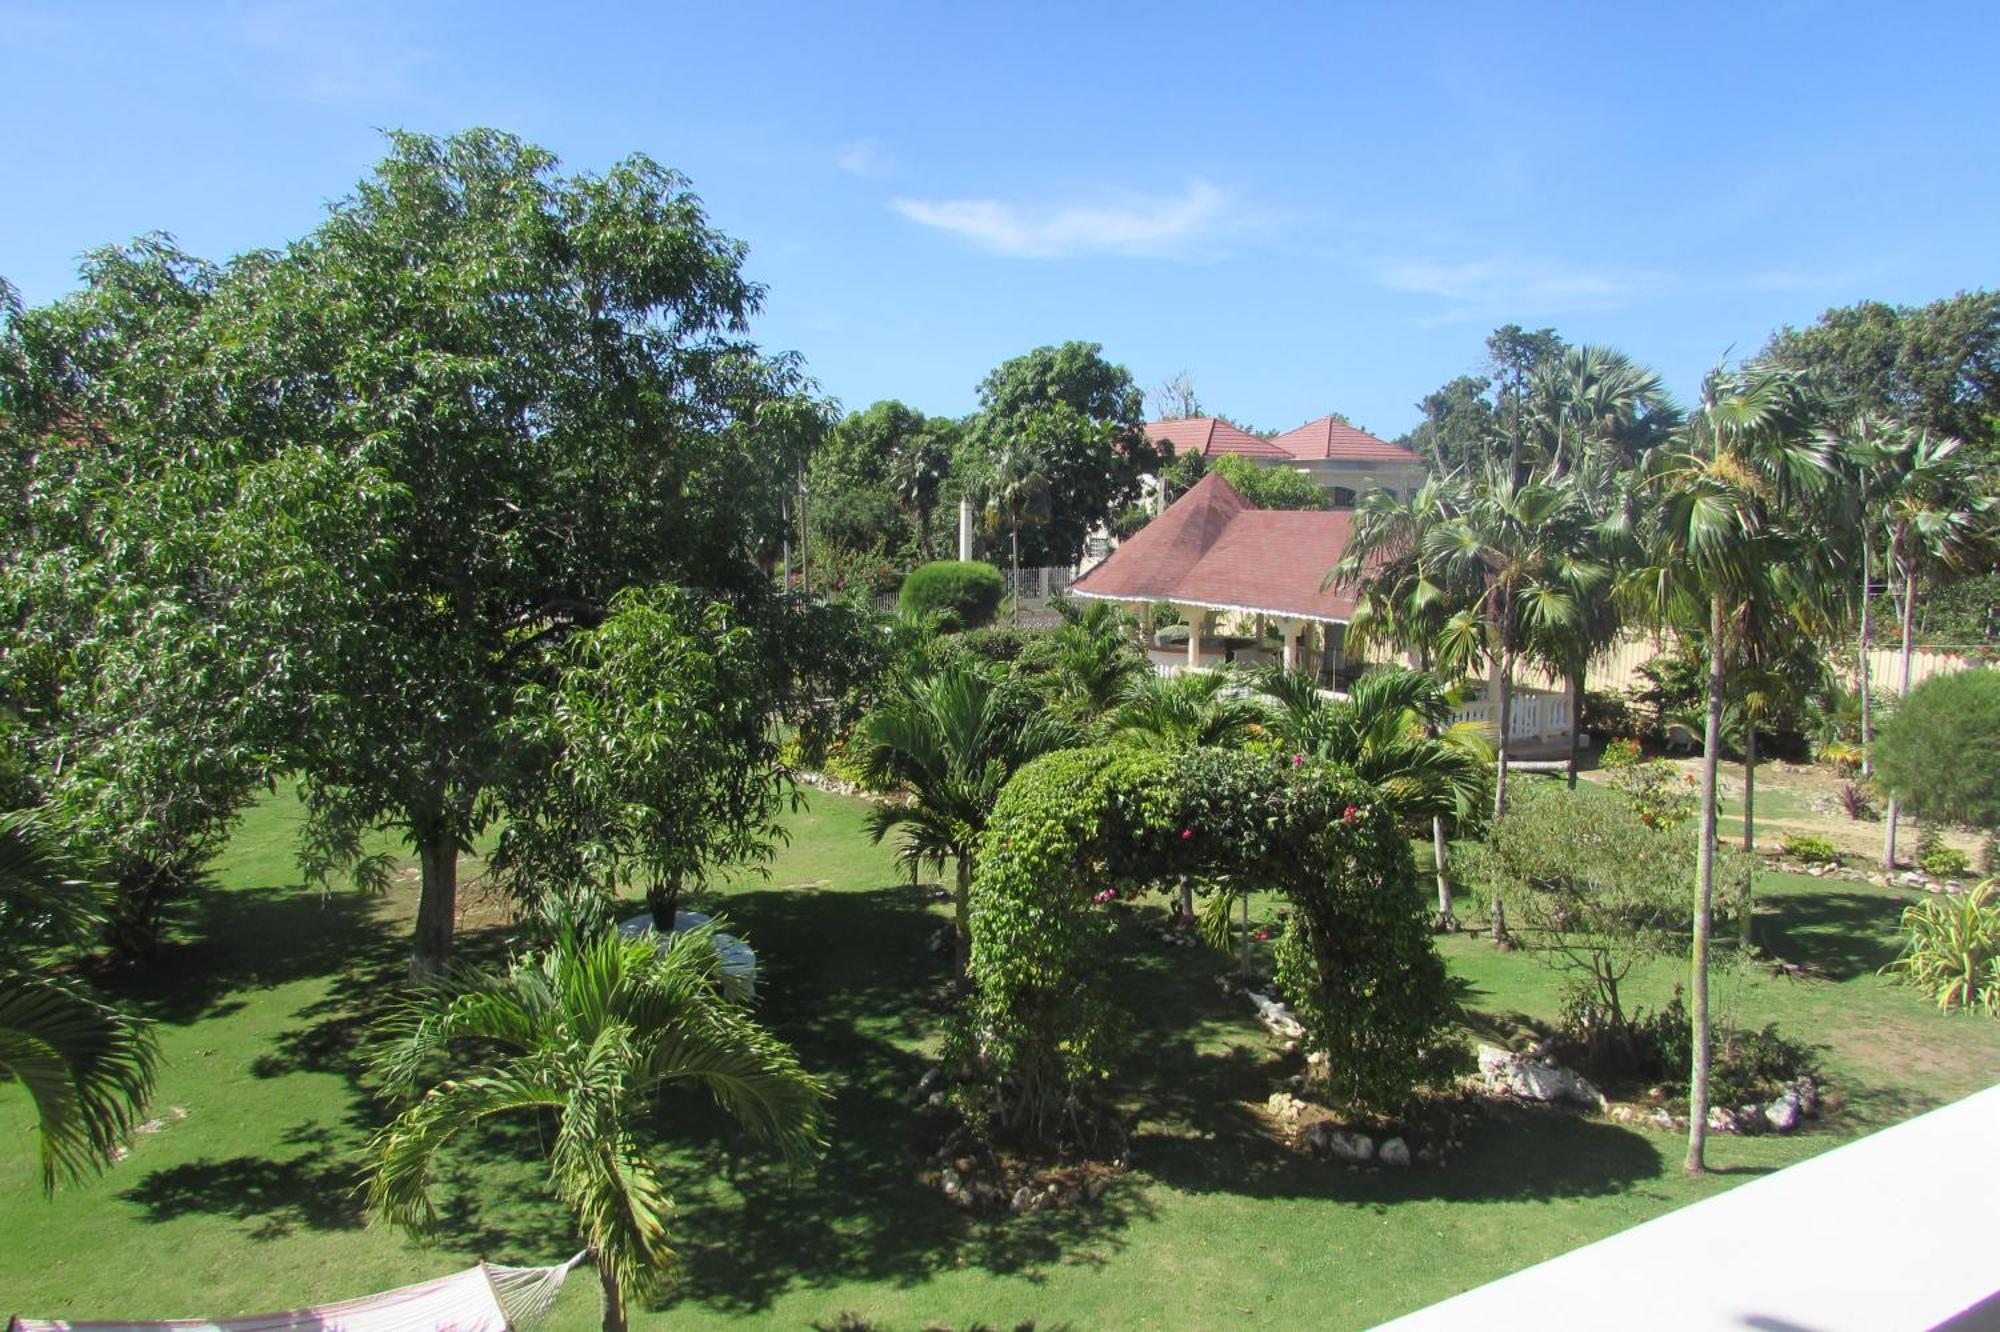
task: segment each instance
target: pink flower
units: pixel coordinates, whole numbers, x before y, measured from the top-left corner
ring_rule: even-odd
[[[1359,812],[1356,806],[1350,805],[1345,808],[1342,817],[1343,823],[1352,823],[1356,818]]]
[[[1303,766],[1306,757],[1301,753],[1295,753],[1292,757],[1291,763],[1293,768],[1296,769]]]
[[[1255,933],[1254,938],[1259,941],[1268,941],[1270,937],[1268,930],[1260,930]]]
[[[1116,899],[1118,891],[1113,887],[1108,887],[1093,895],[1092,901],[1101,904]]]
[[[1180,833],[1182,840],[1190,840],[1194,835],[1192,828],[1183,828]]]

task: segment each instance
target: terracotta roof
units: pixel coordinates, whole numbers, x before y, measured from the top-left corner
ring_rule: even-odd
[[[1423,460],[1416,453],[1326,416],[1279,435],[1271,442],[1293,458],[1304,460],[1379,461],[1418,463]]]
[[[1346,622],[1355,608],[1354,587],[1320,588],[1321,581],[1338,561],[1347,542],[1351,513],[1343,511],[1256,510],[1218,474],[1211,473],[1070,587],[1079,596],[1128,601],[1171,601],[1208,607]]]
[[[1228,452],[1247,457],[1283,459],[1291,455],[1268,441],[1217,418],[1201,417],[1148,422],[1145,427],[1148,436],[1155,444],[1164,445],[1175,456],[1191,451],[1212,459]]]

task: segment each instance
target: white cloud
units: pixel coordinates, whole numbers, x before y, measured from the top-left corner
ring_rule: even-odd
[[[878,141],[871,138],[862,138],[842,145],[835,156],[834,163],[838,169],[849,174],[865,178],[882,177],[893,173],[894,163]]]
[[[896,197],[889,206],[900,215],[919,224],[950,232],[993,252],[1014,257],[1056,257],[1087,254],[1163,257],[1183,254],[1238,224],[1230,196],[1214,185],[1196,179],[1177,196],[1126,196],[1113,202],[1034,207],[986,199],[926,200]]]
[[[1471,260],[1391,259],[1375,262],[1372,274],[1379,285],[1394,290],[1435,297],[1449,303],[1449,308],[1426,316],[1421,322],[1429,324],[1613,309],[1632,304],[1660,286],[1663,275],[1648,270],[1581,266],[1551,259],[1515,254],[1503,254]]]
[[[259,55],[272,79],[303,100],[331,104],[369,104],[402,97],[411,92],[414,72],[425,58],[425,53],[394,38],[372,8],[331,4],[324,0],[265,0],[242,9],[238,15],[236,38]]]

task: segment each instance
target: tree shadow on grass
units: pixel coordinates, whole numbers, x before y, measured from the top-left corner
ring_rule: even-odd
[[[246,1223],[245,1236],[258,1242],[281,1238],[301,1229],[324,1231],[360,1229],[366,1217],[356,1189],[360,1178],[355,1163],[337,1150],[331,1132],[311,1121],[287,1134],[287,1142],[308,1148],[299,1155],[283,1158],[244,1155],[224,1159],[206,1158],[152,1171],[119,1198],[140,1207],[147,1222],[158,1223],[190,1215],[227,1216]]]
[[[669,1159],[679,1213],[674,1229],[687,1265],[678,1298],[733,1313],[757,1313],[790,1288],[830,1288],[858,1280],[917,1285],[941,1270],[967,1265],[1035,1280],[1038,1269],[1110,1247],[1139,1204],[1135,1190],[1115,1187],[1097,1205],[1007,1218],[976,1218],[959,1211],[919,1178],[923,1115],[914,1091],[931,1062],[923,1050],[943,1029],[945,1019],[929,1008],[928,997],[949,978],[949,964],[930,955],[927,942],[940,921],[907,885],[868,890],[821,893],[774,890],[733,893],[722,907],[759,952],[759,1014],[834,1088],[826,1152],[809,1172],[793,1177],[696,1096],[674,1097],[662,1109],[663,1137],[677,1148]]]
[[[1908,899],[1887,892],[1829,888],[1811,892],[1790,892],[1765,898],[1762,904],[1773,909],[1759,920],[1759,935],[1771,954],[1792,963],[1808,966],[1839,982],[1873,972],[1895,958],[1902,948],[1897,925]]]

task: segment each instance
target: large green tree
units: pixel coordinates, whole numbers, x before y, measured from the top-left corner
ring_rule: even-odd
[[[962,466],[968,488],[982,494],[995,475],[1035,475],[1047,492],[1047,521],[1021,532],[1024,558],[1032,564],[1073,562],[1091,533],[1141,494],[1142,478],[1158,470],[1159,454],[1145,436],[1143,396],[1125,368],[1107,361],[1097,343],[1072,342],[1040,348],[1001,364],[979,386],[980,411],[970,424]],[[1003,469],[1010,446],[1029,455]]]

